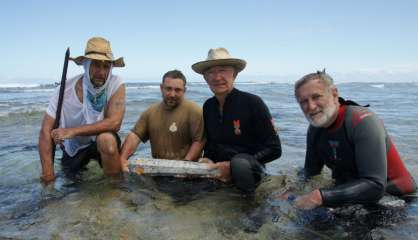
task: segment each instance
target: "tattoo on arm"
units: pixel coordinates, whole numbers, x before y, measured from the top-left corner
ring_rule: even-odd
[[[122,107],[124,107],[125,103],[124,101],[120,100],[116,101],[115,100],[114,106],[118,109]]]

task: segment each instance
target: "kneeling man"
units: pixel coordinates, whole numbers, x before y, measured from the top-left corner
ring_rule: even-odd
[[[405,167],[398,153],[381,120],[370,110],[351,101],[346,101],[340,97],[331,77],[323,71],[305,75],[295,83],[295,97],[310,124],[307,135],[307,149],[304,170],[307,177],[320,174],[324,164],[332,170],[332,176],[336,181],[336,185],[330,188],[320,188],[297,198],[295,202],[299,208],[310,209],[320,206],[336,206],[349,203],[376,203],[386,192],[393,195],[400,196],[416,191],[415,181]]]
[[[259,96],[236,89],[234,84],[238,73],[246,67],[246,61],[231,57],[228,51],[224,48],[210,49],[206,60],[198,62],[192,65],[192,69],[197,73],[202,74],[214,96],[210,98],[204,103],[203,110],[205,125],[205,133],[207,140],[204,150],[205,161],[212,162],[212,167],[220,172],[218,179],[225,182],[232,181],[242,192],[252,193],[264,175],[264,164],[273,161],[281,156],[281,144],[268,108]]]
[[[186,78],[179,70],[173,70],[164,74],[160,88],[162,95],[163,101],[149,107],[141,116],[134,127],[124,141],[120,157],[123,164],[123,170],[128,172],[128,158],[133,155],[140,143],[150,140],[152,153],[152,158],[196,161],[200,157],[204,143],[203,137],[204,129],[202,110],[197,104],[183,98],[186,90]]]
[[[113,67],[125,67],[123,58],[114,59],[109,40],[99,37],[94,37],[88,40],[84,56],[80,56],[74,59],[75,63],[84,67],[84,73],[67,80],[64,92],[59,128],[53,129],[56,116],[59,94],[59,87],[51,99],[43,119],[39,137],[39,151],[42,168],[41,180],[45,183],[51,182],[55,179],[52,143],[60,144],[63,151],[62,166],[65,173],[71,176],[77,173],[85,167],[92,158],[98,160],[106,175],[113,176],[118,175],[121,169],[121,164],[119,160],[119,152],[120,140],[117,134],[121,126],[125,109],[125,85],[120,77],[112,74]]]

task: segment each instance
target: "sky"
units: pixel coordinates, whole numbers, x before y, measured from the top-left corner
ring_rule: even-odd
[[[94,36],[101,36],[110,40],[115,57],[123,56],[127,67],[113,70],[127,81],[160,81],[161,76],[168,70],[180,69],[190,81],[202,81],[202,77],[191,70],[191,64],[206,59],[209,48],[226,47],[232,56],[247,60],[247,68],[237,76],[245,81],[276,81],[293,82],[308,73],[325,68],[334,78],[336,82],[359,81],[418,81],[418,1],[356,0],[339,1],[331,0],[282,1],[278,0],[220,0],[202,1],[192,0],[114,1],[80,0],[66,1],[2,0],[0,10],[0,51],[2,55],[0,67],[0,83],[45,83],[60,81],[65,50],[69,47],[73,57],[83,55],[87,40]],[[80,73],[83,69],[70,62],[68,77]]]

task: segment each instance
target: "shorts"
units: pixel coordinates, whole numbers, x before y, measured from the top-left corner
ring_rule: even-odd
[[[63,149],[63,156],[61,160],[62,169],[63,169],[65,173],[71,173],[73,174],[86,169],[85,166],[89,163],[91,159],[93,159],[97,160],[100,165],[101,166],[102,166],[100,153],[98,152],[97,148],[97,144],[96,142],[92,142],[88,147],[82,149],[77,152],[75,156],[71,157]],[[113,134],[115,136],[117,143],[119,151],[121,147],[121,142],[120,138],[117,133],[113,133]]]

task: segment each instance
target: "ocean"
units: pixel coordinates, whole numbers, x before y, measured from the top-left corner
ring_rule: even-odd
[[[37,142],[42,118],[50,97],[54,90],[55,85],[24,85],[0,84],[0,238],[13,239],[361,239],[416,239],[418,231],[418,203],[413,195],[404,208],[371,210],[357,205],[351,216],[335,214],[335,209],[319,209],[315,212],[302,213],[282,204],[278,208],[268,201],[256,203],[246,198],[230,186],[215,188],[205,180],[183,180],[169,179],[159,180],[130,174],[124,187],[117,186],[103,175],[99,166],[92,161],[80,182],[72,182],[64,178],[57,160],[55,166],[58,177],[54,185],[45,188],[39,183],[40,165]],[[418,109],[415,105],[418,101],[418,83],[342,83],[337,85],[341,96],[363,104],[370,104],[370,108],[382,119],[410,172],[418,181]],[[298,170],[303,166],[306,143],[306,131],[308,124],[293,97],[293,84],[268,82],[241,82],[237,79],[236,88],[259,95],[268,106],[278,128],[283,150],[281,158],[267,165],[267,172],[273,176],[286,176],[290,179],[294,179]],[[120,135],[124,138],[129,132],[142,112],[151,104],[162,100],[158,83],[127,83],[127,107]],[[186,97],[201,105],[212,95],[206,84],[202,82],[188,83]],[[143,144],[131,159],[141,156],[150,156],[150,144]],[[293,214],[284,221],[283,209],[287,209]],[[57,158],[62,154],[57,151]]]

